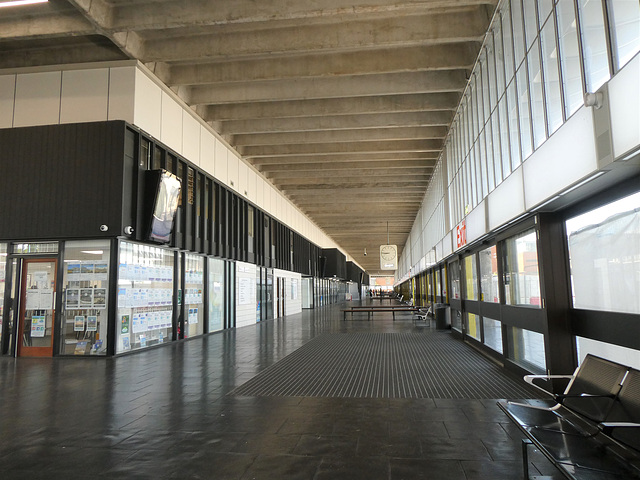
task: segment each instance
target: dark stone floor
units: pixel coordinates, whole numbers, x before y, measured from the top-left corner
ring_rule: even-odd
[[[497,407],[494,399],[408,399],[284,397],[240,397],[227,394],[321,333],[382,332],[428,333],[430,327],[413,325],[410,315],[395,322],[381,314],[375,321],[343,321],[337,305],[251,326],[112,359],[58,358],[54,359],[0,358],[0,478],[4,480],[23,479],[228,479],[239,480],[258,479],[347,480],[368,479],[493,480],[522,478],[520,433]],[[533,473],[552,474],[553,470],[541,455],[532,454]]]

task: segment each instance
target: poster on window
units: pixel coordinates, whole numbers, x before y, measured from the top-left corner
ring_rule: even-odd
[[[43,314],[42,316],[32,316],[31,325],[31,337],[45,337],[46,322],[46,318]]]
[[[97,316],[87,316],[87,320],[86,329],[87,332],[93,332],[97,331]]]
[[[250,278],[239,278],[239,287],[238,296],[240,305],[247,305],[253,302],[251,300],[252,286],[253,283]]]
[[[85,329],[85,317],[83,316],[75,316],[74,319],[74,331],[79,332],[84,331]]]

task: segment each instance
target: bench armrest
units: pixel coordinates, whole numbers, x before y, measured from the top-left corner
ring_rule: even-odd
[[[640,429],[640,424],[631,422],[603,422],[598,425],[599,429],[605,434],[610,435],[615,429],[622,428],[635,428]]]
[[[558,394],[551,392],[533,382],[536,380],[545,380],[562,379],[570,381],[574,377],[571,375],[525,375],[524,378],[525,382],[526,382],[538,389],[554,397],[558,397]]]

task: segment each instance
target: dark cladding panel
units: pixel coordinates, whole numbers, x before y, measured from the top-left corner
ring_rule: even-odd
[[[324,272],[324,277],[336,277],[340,279],[347,279],[347,273],[346,258],[344,254],[337,249],[322,249],[322,256],[326,258]]]
[[[0,205],[3,213],[0,219],[0,239],[36,239],[110,236],[121,231],[122,213],[124,122],[100,122],[96,123],[27,127],[0,130],[0,142],[3,152],[0,168]],[[101,232],[100,227],[103,223],[109,227],[108,232]]]
[[[347,272],[347,276],[346,280],[358,283],[362,283],[363,274],[363,270],[359,267],[353,262],[350,261],[346,263]]]

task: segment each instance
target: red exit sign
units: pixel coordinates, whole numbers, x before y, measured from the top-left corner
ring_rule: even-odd
[[[467,244],[466,229],[466,224],[464,219],[461,223],[456,226],[456,241],[457,249],[461,248]]]

